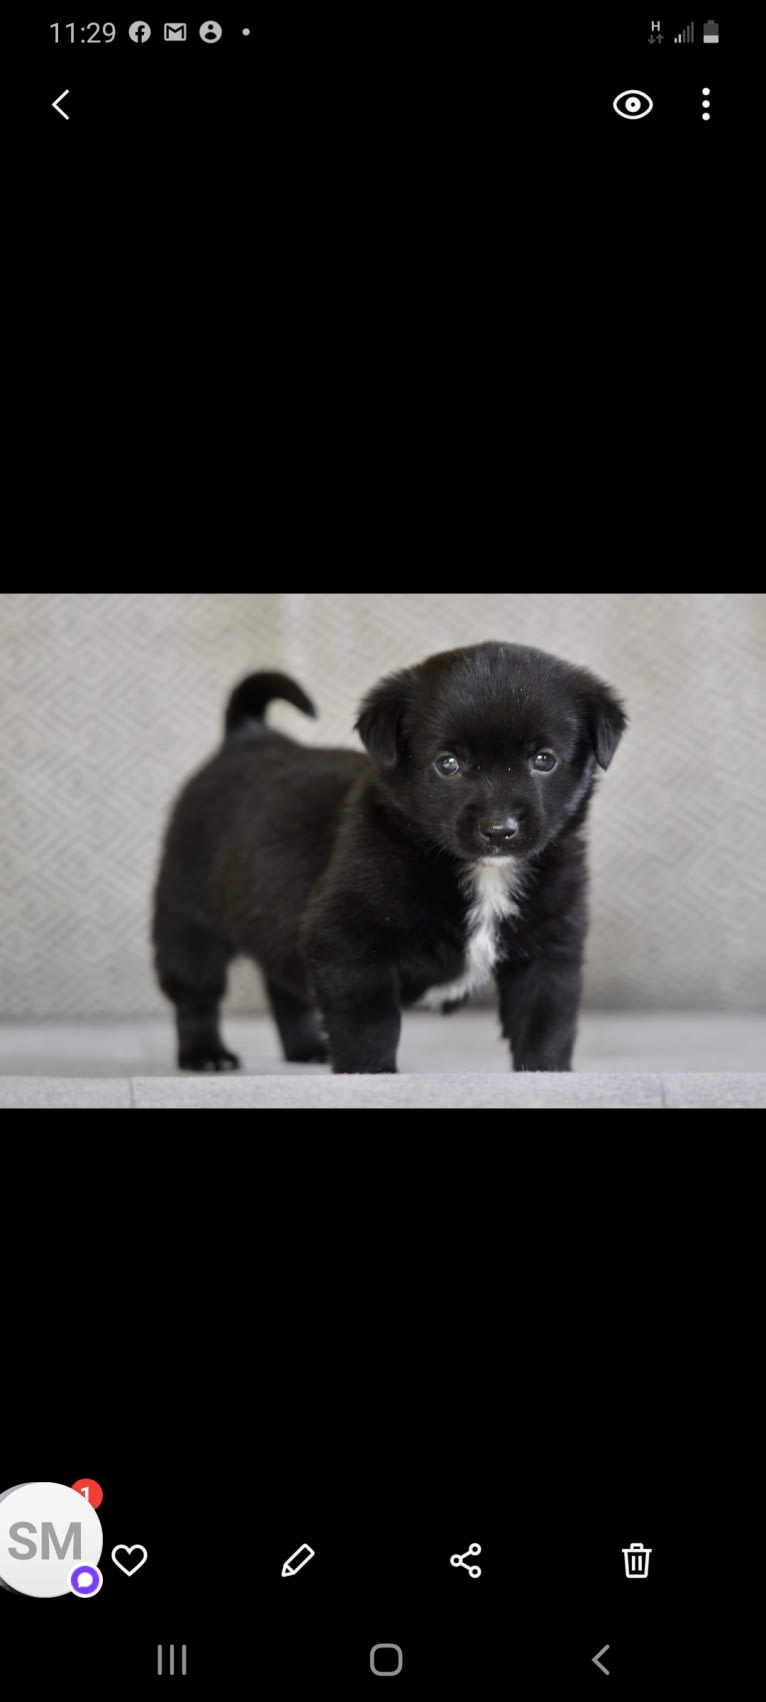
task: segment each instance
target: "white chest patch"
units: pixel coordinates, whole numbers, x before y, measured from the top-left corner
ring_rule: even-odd
[[[464,998],[479,989],[490,977],[498,958],[500,945],[500,925],[504,919],[518,917],[520,910],[518,899],[521,893],[523,878],[520,871],[512,865],[495,862],[478,862],[470,870],[462,884],[470,899],[466,920],[465,960],[461,975],[450,983],[431,987],[418,1001],[418,1007],[439,1009],[443,1003]]]

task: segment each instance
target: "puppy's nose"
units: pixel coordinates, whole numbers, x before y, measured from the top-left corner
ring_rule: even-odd
[[[499,845],[509,842],[515,837],[519,829],[519,822],[516,817],[510,816],[501,821],[491,818],[485,818],[479,821],[479,830],[482,837],[488,844]]]

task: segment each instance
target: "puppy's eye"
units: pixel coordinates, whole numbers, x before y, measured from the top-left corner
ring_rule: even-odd
[[[557,765],[557,759],[552,751],[548,750],[542,750],[535,755],[533,765],[536,770],[542,772],[551,772]]]
[[[434,765],[438,773],[445,777],[449,777],[458,773],[460,769],[460,765],[457,758],[452,753],[443,753],[436,760]]]

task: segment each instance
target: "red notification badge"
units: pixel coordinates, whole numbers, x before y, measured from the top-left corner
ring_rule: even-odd
[[[97,1481],[90,1479],[82,1479],[75,1482],[70,1488],[82,1495],[96,1511],[103,1501],[103,1490]]]

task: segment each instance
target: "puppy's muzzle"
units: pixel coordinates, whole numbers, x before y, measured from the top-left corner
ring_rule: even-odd
[[[509,816],[500,821],[490,818],[485,818],[479,821],[478,826],[481,838],[491,847],[502,849],[511,843],[518,833],[520,824],[518,819],[513,816]]]

